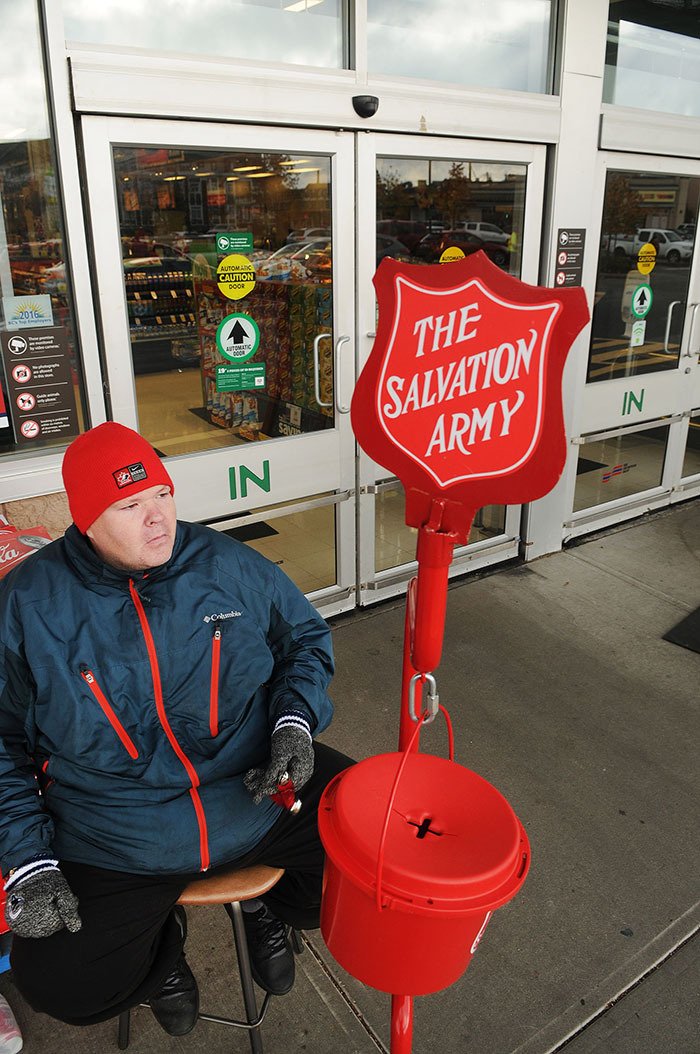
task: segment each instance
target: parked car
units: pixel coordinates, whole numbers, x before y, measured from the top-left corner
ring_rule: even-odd
[[[384,257],[391,257],[397,259],[408,259],[411,255],[409,249],[402,242],[395,238],[388,236],[376,234],[376,264],[378,265]]]
[[[383,219],[376,222],[376,231],[378,235],[395,238],[412,252],[421,240],[428,232],[428,228],[425,222],[419,220],[397,219]]]
[[[642,228],[637,231],[636,242],[638,247],[648,242],[652,243],[656,246],[658,259],[665,260],[670,264],[677,264],[692,257],[693,247],[692,241],[687,241],[683,239],[673,230],[657,228]]]
[[[256,266],[256,277],[263,280],[292,281],[330,281],[331,271],[331,240],[327,237],[288,244],[277,250]]]
[[[508,241],[509,235],[499,227],[492,223],[481,221],[466,221],[457,228],[476,234],[486,240],[505,245]]]
[[[496,266],[507,267],[509,256],[505,246],[491,241],[487,241],[475,234],[461,230],[445,230],[447,231],[430,233],[424,237],[414,251],[414,255],[428,263],[438,262],[443,252],[450,247],[460,248],[466,256],[483,249]]]
[[[692,223],[686,223],[679,225],[676,229],[676,233],[678,233],[683,240],[695,241],[696,232],[696,224],[691,222]]]
[[[642,228],[637,230],[634,236],[628,235],[607,235],[607,250],[617,256],[625,255],[631,257],[635,257],[644,244],[651,243],[655,245],[657,253],[657,259],[673,265],[690,260],[693,250],[693,242],[682,239],[674,230],[656,228]]]
[[[287,237],[287,242],[307,241],[318,238],[331,238],[331,229],[327,227],[313,227],[311,228],[299,229],[290,231]]]

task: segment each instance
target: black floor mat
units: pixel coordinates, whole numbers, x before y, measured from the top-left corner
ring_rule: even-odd
[[[700,653],[700,608],[698,608],[686,617],[663,636],[663,639],[695,652]]]
[[[231,528],[221,532],[241,542],[247,542],[276,535],[280,533],[262,521],[258,523],[244,524],[237,528]]]

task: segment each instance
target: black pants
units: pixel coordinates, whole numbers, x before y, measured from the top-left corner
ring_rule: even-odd
[[[202,873],[164,876],[131,875],[62,860],[61,868],[78,901],[83,928],[74,935],[64,929],[45,939],[24,939],[14,936],[11,960],[14,983],[33,1009],[73,1025],[88,1025],[107,1020],[151,997],[171,972],[182,951],[181,933],[172,911],[183,889],[193,880],[209,876],[232,865],[245,866],[257,863],[286,868],[284,877],[263,899],[282,921],[300,929],[318,927],[324,855],[317,828],[317,808],[322,791],[332,777],[352,763],[350,759],[322,744],[314,744],[316,756],[315,772],[300,794],[304,804],[297,816],[285,812],[253,851],[236,860]]]

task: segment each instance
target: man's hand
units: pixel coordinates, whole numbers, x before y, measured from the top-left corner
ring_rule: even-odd
[[[308,781],[314,770],[314,755],[311,736],[308,727],[308,722],[302,718],[283,716],[277,723],[271,739],[271,757],[266,769],[251,769],[244,777],[245,786],[251,794],[256,805],[260,803],[265,797],[274,794],[286,773],[297,791]]]
[[[38,861],[18,869],[17,877],[11,877],[6,884],[7,896],[5,908],[5,917],[8,925],[14,933],[23,938],[40,938],[52,935],[65,927],[72,933],[80,930],[82,923],[77,911],[78,901],[72,892],[57,864],[52,861]]]

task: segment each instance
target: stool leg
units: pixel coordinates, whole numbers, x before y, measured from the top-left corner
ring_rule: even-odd
[[[292,928],[290,934],[291,944],[295,955],[298,955],[302,954],[303,948],[300,938],[299,933],[296,929]]]
[[[257,1019],[258,1013],[254,985],[251,970],[247,939],[242,914],[242,910],[239,902],[233,902],[224,906],[232,921],[243,997],[247,1021],[252,1022]],[[263,1054],[261,1031],[259,1025],[249,1029],[249,1034],[252,1054]]]
[[[130,1011],[126,1010],[119,1015],[118,1022],[118,1046],[119,1050],[126,1050],[129,1044],[130,1022]]]

